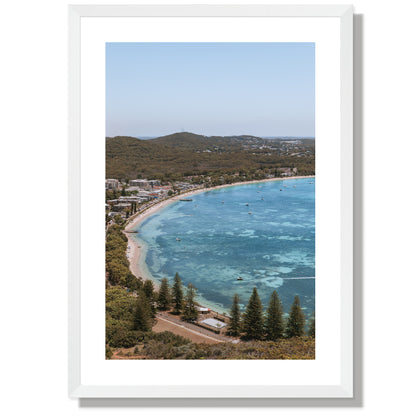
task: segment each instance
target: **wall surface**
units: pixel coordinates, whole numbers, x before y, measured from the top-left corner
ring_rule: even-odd
[[[390,414],[411,415],[416,413],[414,398],[416,361],[414,350],[416,342],[413,298],[416,291],[415,250],[416,221],[415,176],[416,135],[414,122],[416,113],[416,69],[414,4],[411,0],[383,1],[356,0],[355,10],[362,25],[362,63],[357,62],[358,84],[362,84],[362,91],[358,95],[356,140],[357,153],[358,226],[363,225],[357,244],[357,271],[362,280],[360,284],[363,309],[362,399],[352,407],[293,406],[248,408],[226,408],[220,401],[217,408],[161,407],[152,402],[138,409],[135,402],[125,403],[123,408],[105,406],[101,403],[80,403],[67,398],[67,185],[67,2],[59,1],[23,1],[3,3],[0,28],[1,34],[0,98],[2,106],[0,174],[2,178],[2,201],[15,200],[16,204],[1,204],[2,276],[2,294],[0,302],[2,322],[1,358],[2,400],[0,406],[3,414],[14,415],[39,413],[44,415],[107,414],[130,414],[209,415],[213,413],[230,416],[253,414],[308,415],[357,414],[374,415]]]

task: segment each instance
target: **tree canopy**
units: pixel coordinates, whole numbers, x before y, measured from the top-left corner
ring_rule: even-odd
[[[140,291],[137,297],[134,314],[134,329],[139,330],[145,332],[151,330],[152,326],[152,322],[153,316],[151,308],[148,297],[146,295],[143,291]]]
[[[270,300],[267,312],[266,320],[265,325],[266,336],[268,340],[276,340],[283,337],[284,332],[283,309],[281,302],[278,295],[276,291],[273,291]]]
[[[244,329],[246,338],[251,339],[262,339],[264,332],[263,326],[264,320],[262,303],[259,296],[256,288],[253,288],[253,292],[249,299],[247,307],[244,314]]]
[[[305,335],[304,334],[305,320],[305,316],[302,310],[300,303],[299,296],[296,295],[293,302],[287,323],[286,330],[286,336],[289,338],[297,336],[297,337]]]
[[[183,293],[182,282],[178,273],[176,273],[174,279],[174,283],[172,289],[173,301],[174,309],[174,313],[178,314],[182,311],[183,305]]]
[[[235,336],[239,336],[241,329],[241,321],[240,300],[238,294],[234,294],[230,317],[230,333]]]
[[[279,168],[296,167],[298,174],[313,175],[315,171],[315,140],[311,139],[286,140],[276,139],[267,139],[251,136],[207,137],[185,132],[154,139],[142,140],[132,137],[120,137],[106,138],[106,178],[123,178],[134,179],[138,177],[148,177],[169,181],[180,180],[187,176],[207,175],[211,176],[226,175],[232,175],[237,171],[241,172],[240,178],[246,175],[254,175],[256,171],[271,174],[276,173],[280,175]]]
[[[185,300],[184,304],[183,317],[182,319],[188,322],[191,322],[196,321],[198,314],[195,303],[196,289],[191,283],[189,283],[187,289],[186,297]]]
[[[146,297],[151,308],[152,316],[154,317],[156,312],[155,307],[155,298],[156,296],[154,292],[154,286],[152,281],[148,279],[147,281],[146,279],[143,285],[143,292]]]
[[[169,309],[171,302],[171,298],[170,291],[167,278],[163,278],[161,281],[161,284],[158,295],[158,299],[157,304],[159,309],[164,311],[165,310]]]

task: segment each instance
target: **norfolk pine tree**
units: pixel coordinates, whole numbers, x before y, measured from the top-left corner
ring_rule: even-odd
[[[176,273],[174,279],[174,283],[172,288],[173,294],[174,313],[179,314],[180,314],[181,311],[183,306],[183,294],[182,283],[178,273]]]
[[[154,303],[155,299],[154,286],[152,281],[147,279],[144,283],[143,287],[143,291],[146,297],[148,298],[149,304],[151,307],[152,317],[156,317],[156,312]]]
[[[145,280],[143,287],[144,294],[148,297],[149,300],[153,300],[154,298],[154,286],[152,281],[150,280]]]
[[[274,341],[278,339],[283,337],[284,330],[283,315],[283,310],[281,302],[276,291],[273,291],[269,303],[266,320],[265,327],[267,339]]]
[[[244,330],[246,334],[246,338],[251,339],[261,339],[264,333],[263,324],[264,319],[263,314],[263,309],[261,301],[256,288],[254,286],[252,294],[249,299],[248,305],[244,314]]]
[[[161,285],[159,291],[158,298],[158,302],[157,302],[159,310],[165,310],[169,309],[171,301],[170,292],[167,278],[163,278],[161,281]]]
[[[136,303],[134,314],[134,329],[146,332],[151,330],[152,326],[152,313],[150,304],[149,300],[143,291],[139,291]]]
[[[195,297],[196,289],[190,282],[188,285],[183,314],[183,320],[184,320],[188,322],[192,322],[196,320],[198,315],[198,313],[196,309],[195,301]]]
[[[286,332],[286,336],[289,338],[293,337],[298,336],[298,337],[304,335],[305,317],[300,305],[300,301],[298,296],[296,295],[293,303],[291,307],[291,311],[287,323]]]
[[[230,331],[233,336],[237,336],[240,334],[241,326],[241,313],[239,303],[240,303],[240,299],[238,295],[239,294],[234,294],[230,317]]]

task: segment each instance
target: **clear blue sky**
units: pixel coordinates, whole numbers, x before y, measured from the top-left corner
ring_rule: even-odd
[[[315,136],[315,43],[106,43],[106,135],[111,137],[116,135],[143,136],[159,136],[184,131],[207,135],[219,135],[248,134],[260,136]]]

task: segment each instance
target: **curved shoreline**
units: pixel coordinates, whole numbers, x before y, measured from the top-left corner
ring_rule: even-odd
[[[145,280],[151,280],[157,288],[161,285],[158,280],[152,276],[145,262],[147,249],[145,243],[136,234],[132,234],[128,232],[133,230],[143,221],[161,209],[174,202],[189,196],[197,194],[227,187],[253,184],[258,183],[287,180],[315,178],[315,174],[310,176],[297,176],[285,178],[272,178],[260,180],[234,183],[232,184],[225,184],[210,188],[203,188],[187,192],[161,201],[150,207],[146,211],[135,216],[126,226],[124,230],[128,240],[128,246],[131,247],[127,251],[131,272],[138,278]],[[136,235],[137,239],[132,236]]]

